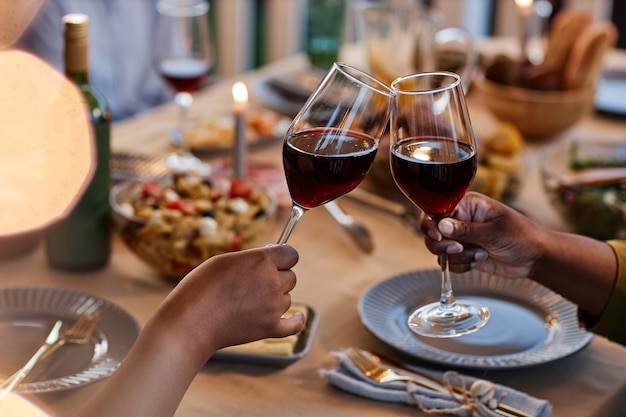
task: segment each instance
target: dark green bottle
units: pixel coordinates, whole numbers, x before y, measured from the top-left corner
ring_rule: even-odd
[[[69,216],[49,227],[45,236],[46,252],[49,264],[58,269],[73,271],[86,271],[99,269],[107,265],[111,254],[111,237],[108,200],[110,183],[110,114],[106,100],[89,84],[88,61],[88,17],[83,14],[70,14],[63,17],[65,50],[64,55],[66,76],[79,87],[84,96],[86,108],[92,124],[95,143],[96,166],[93,178]]]

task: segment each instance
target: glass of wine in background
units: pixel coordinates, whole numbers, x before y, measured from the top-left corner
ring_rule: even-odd
[[[201,174],[208,173],[208,166],[192,154],[185,139],[184,131],[187,118],[187,111],[193,102],[192,93],[199,89],[204,83],[213,63],[213,58],[208,24],[209,3],[205,0],[159,0],[157,4],[158,18],[153,46],[153,57],[156,70],[176,93],[175,102],[179,110],[179,117],[178,126],[173,130],[172,141],[176,144],[177,150],[166,157],[166,162],[169,168],[176,172],[196,172]]]
[[[437,222],[450,215],[473,181],[477,167],[476,143],[464,97],[460,75],[448,72],[434,72],[414,74],[396,79],[392,84],[395,95],[391,113],[391,131],[390,166],[395,182],[407,198]],[[486,325],[490,317],[489,309],[470,300],[459,301],[455,299],[447,266],[447,258],[445,254],[438,259],[442,269],[442,279],[440,301],[421,306],[409,316],[408,323],[411,330],[420,335],[442,338],[459,336],[473,332]]]
[[[286,243],[295,226],[306,210],[322,205],[350,192],[360,184],[374,159],[380,139],[388,126],[392,93],[390,88],[362,71],[341,63],[335,63],[317,88],[294,119],[286,133],[283,145],[283,165],[288,186],[293,203],[290,215],[279,239],[278,244]]]

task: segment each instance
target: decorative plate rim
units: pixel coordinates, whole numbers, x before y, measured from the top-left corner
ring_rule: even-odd
[[[107,377],[116,370],[134,343],[140,331],[140,325],[129,313],[116,304],[95,295],[77,291],[51,287],[13,287],[9,288],[0,288],[0,318],[15,318],[15,322],[27,320],[34,316],[49,317],[51,321],[58,319],[72,320],[84,312],[96,313],[101,317],[93,337],[102,337],[101,343],[94,347],[94,353],[88,365],[83,369],[70,375],[47,380],[22,383],[15,387],[14,391],[22,393],[39,393],[63,390],[86,385]],[[115,339],[120,339],[120,335],[125,339],[115,344],[109,342]],[[112,337],[112,328],[119,334]]]
[[[495,355],[485,355],[465,354],[448,351],[429,345],[411,333],[407,326],[406,332],[399,332],[391,322],[391,313],[400,307],[407,306],[411,297],[418,291],[436,296],[440,286],[440,270],[434,269],[412,271],[394,276],[370,286],[359,298],[358,311],[362,324],[376,337],[387,344],[412,357],[442,365],[479,369],[512,369],[542,364],[566,357],[579,351],[591,342],[593,335],[580,327],[577,315],[577,306],[558,294],[530,279],[506,279],[476,271],[471,271],[464,274],[452,274],[453,286],[457,294],[466,291],[475,293],[480,289],[480,295],[497,295],[529,305],[545,312],[547,317],[556,330],[540,345],[527,350],[511,354]]]

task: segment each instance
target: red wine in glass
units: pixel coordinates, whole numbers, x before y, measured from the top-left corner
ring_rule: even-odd
[[[199,89],[204,82],[208,74],[210,68],[209,64],[206,60],[188,57],[181,57],[179,58],[166,58],[159,62],[158,67],[158,71],[173,89],[179,92],[193,92]]]
[[[283,146],[283,160],[285,173],[291,196],[294,202],[303,208],[308,209],[319,206],[335,199],[351,191],[360,184],[372,163],[378,147],[378,141],[366,134],[350,130],[346,131],[335,128],[312,128],[297,133],[286,139]]]
[[[391,88],[364,72],[343,63],[334,63],[326,75],[293,120],[285,136],[283,144],[283,166],[292,201],[292,208],[277,243],[285,244],[300,219],[307,210],[330,202],[356,188],[364,178],[374,158],[379,145],[380,138],[387,129],[393,95]]]
[[[413,137],[400,140],[394,144],[391,150],[391,169],[396,183],[407,197],[433,218],[442,218],[449,215],[469,188],[474,177],[477,167],[477,159],[475,150],[469,144],[455,141],[450,138],[432,137]]]

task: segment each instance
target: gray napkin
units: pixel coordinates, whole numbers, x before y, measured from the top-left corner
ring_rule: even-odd
[[[461,416],[478,416],[499,417],[497,413],[478,401],[472,401],[473,407],[464,406],[463,399],[457,400],[453,399],[450,394],[437,392],[411,383],[399,382],[380,384],[366,377],[348,358],[344,352],[331,352],[338,359],[337,367],[330,369],[320,369],[318,373],[332,384],[345,391],[364,397],[379,401],[387,402],[404,403],[416,406],[426,412],[434,414],[441,414],[441,410],[448,410],[446,414]],[[504,394],[504,403],[528,414],[535,417],[548,417],[553,409],[548,401],[535,398],[508,387],[496,384],[492,384],[495,389],[494,398],[499,399]],[[464,384],[467,389],[478,379],[455,373],[452,375],[448,374],[450,382],[457,385]],[[413,367],[416,371],[431,375],[441,379],[445,374],[417,367]],[[397,370],[404,374],[411,374],[405,370]],[[419,378],[418,374],[411,375]]]

